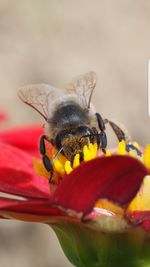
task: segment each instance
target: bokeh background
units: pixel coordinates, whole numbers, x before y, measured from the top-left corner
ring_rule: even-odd
[[[61,88],[75,76],[91,70],[96,71],[98,78],[97,87],[94,94],[93,101],[97,109],[104,117],[113,118],[123,123],[128,129],[131,134],[139,143],[143,145],[150,141],[149,131],[150,127],[150,121],[147,110],[147,67],[150,54],[150,2],[137,0],[92,0],[48,0],[28,0],[24,1],[18,0],[0,0],[0,109],[9,113],[9,122],[4,127],[13,127],[19,125],[41,121],[38,115],[20,102],[17,97],[17,88],[28,83],[48,83]],[[35,224],[1,221],[0,226],[0,267],[46,267],[71,266],[64,256],[59,244],[55,236],[48,226]]]

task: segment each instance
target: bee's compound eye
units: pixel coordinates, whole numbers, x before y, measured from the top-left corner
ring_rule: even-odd
[[[56,137],[55,142],[57,148],[60,149],[61,147],[61,139],[59,135],[59,133]]]
[[[55,139],[55,143],[57,148],[60,149],[62,146],[62,142],[66,134],[66,132],[64,131],[62,131],[58,133]]]
[[[89,127],[85,126],[81,126],[77,128],[77,133],[81,135],[82,136],[91,135],[92,133],[92,131]]]

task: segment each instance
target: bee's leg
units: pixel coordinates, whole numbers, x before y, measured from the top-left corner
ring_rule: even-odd
[[[50,181],[51,181],[53,174],[53,168],[51,160],[50,160],[46,154],[45,140],[49,141],[48,140],[46,135],[42,135],[40,139],[40,152],[42,156],[42,160],[45,168],[50,174]]]
[[[113,130],[117,137],[120,143],[123,139],[125,141],[126,145],[126,151],[129,152],[131,150],[135,150],[139,156],[142,154],[140,150],[131,143],[129,135],[122,130],[118,125],[111,121],[107,119],[104,120],[105,123],[109,123],[109,124]]]
[[[104,131],[99,134],[100,136],[100,148],[102,149],[103,153],[106,153],[106,150],[105,150],[107,146],[107,137],[105,131]]]
[[[109,123],[109,124],[113,130],[119,141],[119,142],[123,140],[128,141],[128,136],[126,136],[126,134],[124,132],[118,125],[111,121],[107,119],[106,120],[105,118],[104,123]]]
[[[105,123],[100,114],[98,113],[94,114],[96,115],[97,121],[99,128],[101,131],[101,132],[105,131]]]
[[[51,160],[49,159],[47,155],[43,155],[43,158],[42,158],[45,169],[50,173],[50,182],[53,175],[53,168]]]
[[[131,143],[127,143],[129,144],[126,144],[126,151],[129,152],[131,151],[129,150],[135,150],[138,156],[141,156],[142,154],[142,152],[136,147]]]
[[[106,153],[105,148],[106,150],[107,144],[107,137],[105,131],[105,123],[100,114],[98,113],[94,114],[96,115],[97,121],[100,131],[101,131],[99,135],[100,139],[100,146],[103,152]]]
[[[41,155],[44,156],[46,153],[45,140],[47,140],[47,139],[46,135],[42,135],[40,138],[40,145],[39,146]]]
[[[100,145],[100,135],[95,127],[92,127],[92,131],[93,133],[94,134],[90,135],[90,140],[93,144],[94,142],[96,137],[96,141],[98,148]]]

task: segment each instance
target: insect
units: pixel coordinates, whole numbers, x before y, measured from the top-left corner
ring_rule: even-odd
[[[20,88],[18,95],[22,101],[36,110],[45,120],[46,135],[41,136],[40,141],[40,150],[45,168],[50,173],[52,178],[53,172],[53,162],[61,152],[66,158],[72,162],[75,155],[79,153],[80,155],[81,162],[83,158],[83,149],[84,145],[89,145],[89,143],[96,143],[104,153],[107,146],[107,138],[105,130],[105,124],[109,123],[116,135],[119,141],[124,140],[128,138],[123,130],[115,123],[107,119],[103,119],[101,115],[96,112],[95,108],[91,102],[92,95],[96,84],[96,76],[95,72],[89,72],[76,78],[64,89],[58,89],[46,84],[38,84],[30,85]],[[51,143],[57,148],[57,153],[51,161],[46,154],[45,139]]]

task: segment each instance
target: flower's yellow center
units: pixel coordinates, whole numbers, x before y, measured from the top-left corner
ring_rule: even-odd
[[[53,170],[54,168],[53,180],[57,181],[58,177],[63,176],[66,174],[69,174],[74,168],[78,167],[81,163],[80,158],[80,154],[77,153],[74,158],[72,164],[71,161],[67,160],[66,157],[61,154],[59,154],[57,158],[53,161]],[[83,148],[83,162],[86,162],[93,159],[97,157],[98,153],[98,148],[96,143],[94,144],[90,143],[90,145],[89,146],[85,145]],[[38,159],[34,159],[34,165],[35,169],[39,175],[49,178],[50,176],[49,172],[46,170],[42,162],[40,163],[36,160]],[[54,155],[58,152],[57,151],[55,148],[51,154],[47,150],[46,155],[50,158],[48,159],[53,160]],[[109,154],[109,152],[106,152],[106,154]]]
[[[98,153],[98,148],[96,143],[94,144],[90,143],[90,145],[89,146],[85,145],[83,148],[83,161],[86,162],[95,158],[96,158],[96,157]],[[72,171],[72,170],[80,165],[80,154],[76,154],[73,161],[73,164],[71,164],[71,162],[67,160],[65,163],[64,168],[64,169],[67,175],[68,174]]]
[[[118,147],[117,150],[112,150],[106,149],[106,153],[102,154],[100,150],[99,151],[96,143],[92,144],[91,142],[89,146],[85,145],[83,148],[83,160],[82,162],[86,162],[95,158],[98,156],[110,156],[118,154],[119,155],[128,155],[134,157],[135,157],[144,163],[146,167],[150,169],[150,144],[148,144],[143,152],[141,150],[139,145],[135,142],[128,144],[123,140],[122,141],[118,143]],[[66,159],[65,155],[59,154],[58,157],[53,161],[54,156],[57,152],[58,151],[54,148],[51,152],[46,150],[46,154],[53,163],[53,174],[52,181],[56,183],[57,184],[62,177],[66,174],[69,174],[74,168],[78,167],[81,163],[80,158],[80,154],[77,153],[74,158],[72,162]],[[43,162],[39,163],[36,158],[35,160],[34,158],[34,166],[38,174],[45,177],[50,178],[50,174],[45,168]]]

